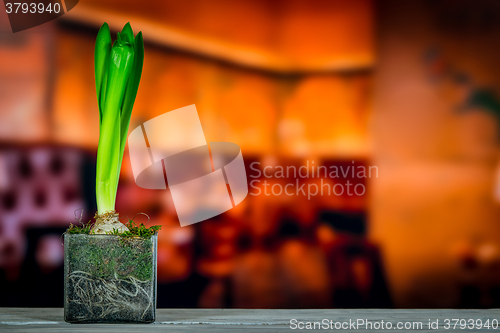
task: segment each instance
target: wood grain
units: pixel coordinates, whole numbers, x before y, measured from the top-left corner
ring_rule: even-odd
[[[351,320],[362,319],[374,322],[383,320],[393,322],[419,321],[424,324],[424,329],[418,332],[428,332],[453,331],[449,329],[444,329],[444,319],[450,318],[491,320],[500,318],[500,309],[482,310],[422,309],[413,310],[409,309],[313,309],[291,310],[241,309],[161,309],[157,310],[157,319],[154,324],[146,325],[84,325],[68,324],[63,321],[63,309],[45,308],[1,308],[0,313],[0,332],[38,332],[36,333],[65,331],[78,332],[216,332],[222,331],[243,332],[269,332],[290,330],[290,322],[292,318],[305,322],[319,322],[325,319],[342,322]],[[433,322],[439,318],[439,329],[429,330],[426,326],[430,318]],[[396,331],[392,330],[372,330],[376,332]],[[360,331],[371,331],[362,327]],[[456,329],[460,330],[458,325]]]

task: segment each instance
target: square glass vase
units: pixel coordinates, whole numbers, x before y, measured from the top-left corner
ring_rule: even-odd
[[[148,238],[140,237],[125,237],[112,235],[64,234],[64,318],[66,322],[75,323],[154,323],[156,314],[157,234]]]

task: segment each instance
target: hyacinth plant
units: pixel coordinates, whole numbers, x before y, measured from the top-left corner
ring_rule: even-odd
[[[134,37],[130,23],[127,23],[117,35],[117,39],[112,44],[110,30],[108,24],[104,23],[98,33],[95,45],[95,76],[97,99],[100,118],[100,125],[96,173],[96,195],[98,212],[95,217],[96,221],[90,232],[97,234],[105,234],[128,231],[127,227],[118,221],[118,214],[115,210],[115,203],[120,171],[125,147],[131,115],[142,73],[144,58],[144,45],[141,31]]]

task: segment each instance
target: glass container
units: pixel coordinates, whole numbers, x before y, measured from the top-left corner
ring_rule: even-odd
[[[126,237],[114,235],[103,235],[69,234],[65,233],[64,238],[64,318],[66,322],[75,323],[151,323],[155,321],[156,310],[157,234],[148,238],[140,237]]]

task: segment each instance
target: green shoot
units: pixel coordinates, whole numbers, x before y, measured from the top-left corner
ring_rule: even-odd
[[[134,38],[132,29],[129,23],[125,25],[121,33],[117,33],[117,40],[112,44],[109,26],[104,22],[98,33],[95,48],[95,73],[96,89],[100,118],[100,132],[98,148],[96,178],[96,196],[99,215],[107,212],[114,211],[119,177],[132,110],[135,100],[142,72],[144,57],[144,46],[141,32]]]

